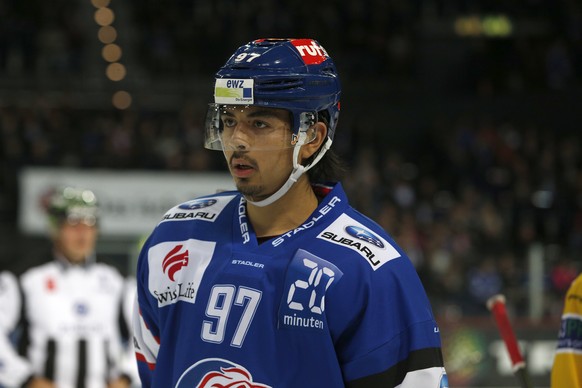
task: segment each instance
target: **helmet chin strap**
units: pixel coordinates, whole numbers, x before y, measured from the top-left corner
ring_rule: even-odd
[[[287,181],[274,193],[265,199],[260,201],[252,201],[247,199],[247,202],[259,207],[265,207],[275,202],[288,192],[292,185],[297,182],[301,175],[307,171],[312,167],[319,162],[319,161],[331,146],[332,140],[328,137],[327,137],[318,154],[310,164],[306,166],[301,165],[298,161],[299,153],[302,145],[304,145],[307,137],[306,132],[300,132],[298,138],[297,142],[294,147],[293,154],[293,169]]]

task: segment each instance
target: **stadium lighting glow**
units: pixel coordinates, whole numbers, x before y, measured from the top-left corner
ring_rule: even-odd
[[[115,62],[108,65],[106,70],[106,74],[109,79],[113,81],[119,81],[125,78],[126,74],[126,69],[124,65],[120,63]]]
[[[483,18],[482,22],[484,34],[491,37],[506,37],[511,35],[512,31],[512,24],[510,19],[503,15],[498,16],[490,16]]]
[[[108,6],[110,2],[110,0],[91,0],[92,5],[96,8],[103,8]]]
[[[456,19],[454,25],[455,32],[460,36],[477,36],[481,35],[481,23],[479,18],[474,16],[469,17],[461,17]]]
[[[99,27],[97,36],[99,41],[103,44],[101,54],[104,60],[109,63],[106,68],[105,73],[106,77],[111,81],[116,82],[122,81],[127,75],[127,71],[125,66],[119,62],[123,54],[123,50],[119,45],[114,43],[117,40],[118,34],[117,30],[112,25],[115,19],[115,13],[109,8],[110,0],[91,0],[91,4],[97,9],[94,14],[94,20]],[[111,101],[114,107],[121,110],[128,109],[132,103],[132,97],[127,91],[121,90],[112,94]]]
[[[122,110],[126,109],[130,107],[132,102],[132,97],[127,91],[121,90],[114,93],[112,99],[112,104],[118,109]]]
[[[108,8],[104,7],[105,8],[99,8],[99,9],[95,11],[94,18],[96,23],[101,26],[107,26],[112,24],[115,18],[115,16],[112,10]]]
[[[472,16],[465,16],[455,19],[453,28],[456,34],[463,37],[478,37],[501,38],[512,36],[513,31],[513,24],[509,17],[505,15],[474,15]]]
[[[122,51],[120,47],[116,44],[108,44],[103,47],[102,51],[102,55],[104,59],[108,62],[118,62],[122,55]]]
[[[117,36],[117,32],[115,28],[111,26],[104,26],[99,29],[98,34],[98,38],[102,44],[108,44],[112,43],[116,40]]]

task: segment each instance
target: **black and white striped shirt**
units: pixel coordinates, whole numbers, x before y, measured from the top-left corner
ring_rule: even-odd
[[[94,263],[83,265],[71,265],[57,260],[28,270],[20,277],[23,337],[20,352],[29,366],[28,375],[41,376],[53,381],[60,388],[104,388],[110,380],[124,374],[135,377],[134,364],[124,346],[124,338],[128,335],[125,308],[123,303],[133,299],[133,287],[128,287],[124,278],[113,268],[104,264]],[[14,304],[21,304],[16,299]]]

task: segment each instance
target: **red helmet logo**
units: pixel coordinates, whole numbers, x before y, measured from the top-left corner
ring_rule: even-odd
[[[290,41],[295,47],[300,54],[303,60],[307,65],[318,64],[323,62],[328,59],[328,55],[324,48],[315,41],[311,39],[295,39]]]
[[[183,267],[188,265],[189,259],[189,251],[178,252],[183,248],[183,245],[177,245],[166,255],[162,262],[162,267],[164,272],[168,276],[171,281],[175,281],[174,277],[175,273]]]

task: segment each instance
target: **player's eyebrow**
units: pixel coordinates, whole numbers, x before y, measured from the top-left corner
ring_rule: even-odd
[[[283,110],[265,109],[258,109],[249,113],[246,117],[253,118],[274,118],[282,120],[287,120],[287,112]],[[229,110],[223,110],[223,114],[231,117],[235,115]]]
[[[258,117],[284,119],[287,112],[270,109],[260,109],[249,113],[249,115],[247,116],[254,118]]]

